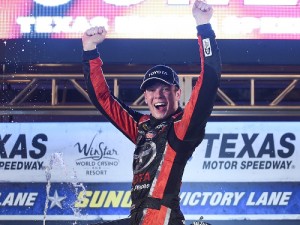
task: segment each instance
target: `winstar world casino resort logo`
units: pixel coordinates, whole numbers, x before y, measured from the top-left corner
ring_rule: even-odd
[[[205,135],[204,142],[206,141],[205,152],[205,159],[203,162],[202,169],[207,170],[216,170],[220,169],[231,170],[288,170],[295,169],[294,161],[292,160],[297,147],[296,142],[296,133],[284,133],[279,136],[270,133],[264,134],[252,133],[254,134],[244,133],[225,133],[221,134],[217,133],[209,133]]]
[[[43,166],[44,162],[40,159],[46,155],[47,149],[46,144],[48,140],[47,134],[40,133],[35,135],[21,134],[18,135],[14,134],[8,134],[0,135],[0,170],[7,170],[5,171],[14,170],[43,170]]]
[[[89,143],[83,143],[77,142],[74,146],[83,157],[76,159],[76,166],[81,167],[86,169],[85,173],[87,176],[100,175],[108,175],[109,168],[113,167],[117,167],[119,163],[118,154],[117,150],[109,146],[103,141],[96,139],[97,135],[96,133]]]

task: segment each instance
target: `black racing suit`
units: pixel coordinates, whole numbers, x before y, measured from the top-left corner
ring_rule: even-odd
[[[197,26],[198,36],[198,40],[201,62],[201,71],[194,87],[189,101],[186,105],[184,109],[180,108],[172,115],[168,119],[158,120],[150,115],[145,115],[133,110],[111,94],[101,69],[102,63],[97,50],[87,51],[83,53],[83,57],[84,73],[90,98],[99,111],[110,120],[110,122],[134,143],[136,144],[133,161],[133,170],[134,174],[131,195],[132,200],[131,217],[131,224],[148,225],[157,225],[170,224],[175,225],[184,224],[184,217],[179,208],[179,195],[184,169],[188,160],[191,156],[195,149],[203,139],[207,120],[211,113],[219,84],[221,65],[219,51],[216,43],[215,36],[210,24]]]

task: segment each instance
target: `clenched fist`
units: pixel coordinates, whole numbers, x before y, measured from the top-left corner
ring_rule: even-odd
[[[96,49],[96,47],[99,43],[103,42],[106,36],[107,32],[104,27],[100,26],[96,27],[93,27],[86,30],[82,37],[83,50],[86,51]]]
[[[194,3],[192,11],[197,25],[200,25],[209,23],[213,13],[213,9],[211,5],[208,4],[201,0],[196,0]]]

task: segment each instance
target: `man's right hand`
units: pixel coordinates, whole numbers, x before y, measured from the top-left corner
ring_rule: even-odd
[[[86,51],[94,50],[99,43],[103,42],[106,36],[107,32],[104,27],[100,26],[98,27],[92,27],[85,31],[82,37],[83,50]]]

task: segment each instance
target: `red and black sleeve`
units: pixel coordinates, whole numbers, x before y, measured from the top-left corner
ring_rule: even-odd
[[[185,143],[189,142],[193,147],[201,142],[204,134],[204,130],[208,119],[212,111],[219,84],[221,71],[221,62],[219,50],[215,39],[215,35],[210,24],[203,25],[197,26],[198,34],[198,41],[200,56],[201,71],[194,87],[190,98],[184,110],[181,120],[180,120],[174,124],[174,131],[177,138],[175,138],[185,142]]]
[[[92,102],[101,113],[118,129],[134,143],[136,143],[137,129],[137,124],[142,115],[141,113],[135,111],[126,105],[112,94],[107,83],[103,73],[102,68],[103,63],[99,56],[97,50],[83,52],[83,69],[88,92],[90,98]]]

